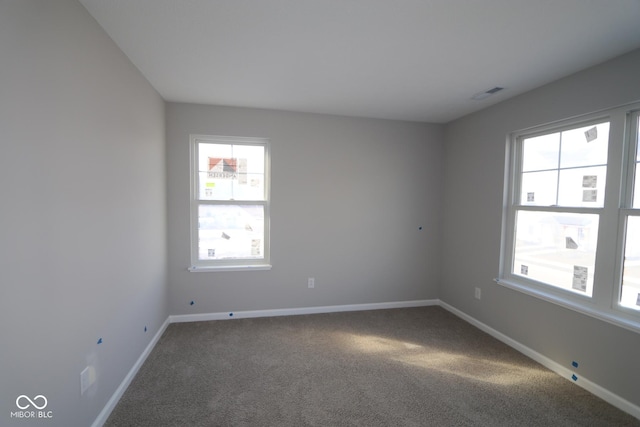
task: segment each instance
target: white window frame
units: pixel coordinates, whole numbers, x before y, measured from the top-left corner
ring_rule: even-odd
[[[620,286],[616,286],[614,297],[616,301],[620,301],[622,292],[623,264],[625,255],[626,235],[626,225],[629,217],[640,217],[640,208],[634,208],[633,204],[634,190],[635,192],[636,200],[640,200],[640,188],[634,188],[636,179],[635,178],[636,174],[640,174],[638,167],[637,159],[640,152],[639,142],[640,122],[640,105],[637,108],[627,113],[627,123],[626,136],[627,144],[625,148],[624,169],[624,181],[621,187],[622,201],[620,206],[618,239],[620,243],[617,248],[616,257],[621,261],[616,264],[615,279],[620,282]],[[633,309],[620,305],[619,309],[631,314],[637,314],[638,310]]]
[[[521,130],[508,135],[507,142],[501,249],[499,275],[495,280],[498,284],[625,328],[640,333],[640,310],[622,306],[620,302],[624,251],[626,234],[625,225],[627,216],[640,216],[640,209],[632,209],[633,184],[636,165],[636,136],[633,127],[640,112],[640,103],[633,103],[587,115]],[[603,207],[547,207],[541,206],[529,207],[521,204],[520,184],[522,139],[589,125],[606,120],[610,122],[605,197]],[[600,216],[592,297],[583,295],[540,282],[512,273],[514,258],[516,212],[520,210],[584,213],[596,213]]]
[[[271,269],[270,256],[270,141],[266,138],[204,135],[190,135],[190,238],[191,266],[187,269],[192,272],[267,270]],[[200,143],[228,144],[235,145],[259,146],[264,148],[264,200],[201,200],[198,194],[199,175],[198,166],[198,151]],[[198,216],[199,206],[208,204],[213,205],[217,204],[230,205],[264,205],[264,247],[262,259],[244,258],[225,260],[200,260],[198,254],[199,247],[198,243],[199,235]]]

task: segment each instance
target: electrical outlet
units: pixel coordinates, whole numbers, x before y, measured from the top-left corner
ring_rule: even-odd
[[[475,289],[475,298],[479,300],[481,299],[481,288],[477,287]]]
[[[315,278],[311,277],[309,277],[308,280],[308,288],[311,289],[315,287]]]

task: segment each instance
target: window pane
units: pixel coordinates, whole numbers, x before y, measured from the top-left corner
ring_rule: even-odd
[[[264,206],[260,205],[200,205],[198,211],[198,260],[249,259],[264,259]]]
[[[604,206],[604,197],[608,144],[609,122],[597,124],[525,139],[522,143],[522,163],[520,197],[520,204],[532,206],[549,206],[600,207]]]
[[[636,143],[636,161],[634,173],[635,173],[634,194],[632,206],[634,208],[640,208],[640,145],[640,115],[636,121],[635,127]]]
[[[204,143],[200,143],[198,147],[198,196],[200,200],[265,200],[265,149],[261,146]]]
[[[636,123],[636,161],[640,163],[640,114]]]
[[[640,163],[636,163],[635,170],[634,194],[632,207],[635,208],[640,208]]]
[[[560,171],[560,179],[558,205],[566,206],[602,207],[604,204],[604,197],[606,174],[606,166],[600,166],[598,167],[568,169]]]
[[[521,193],[521,205],[549,206],[557,204],[557,185],[558,173],[555,169],[554,171],[536,172],[527,172],[522,174]]]
[[[523,144],[523,162],[522,171],[535,171],[553,169],[558,169],[559,155],[560,132],[536,137],[524,139]]]
[[[599,124],[563,131],[561,137],[561,146],[560,167],[564,168],[582,166],[606,165],[607,161],[609,129],[609,122]]]
[[[512,273],[554,286],[585,295],[592,296],[596,248],[598,231],[598,214],[573,214],[550,212],[540,212],[518,211],[516,221],[515,246]]]
[[[621,305],[638,309],[640,310],[640,217],[629,217],[627,221],[627,227],[623,269],[623,275],[621,301]]]

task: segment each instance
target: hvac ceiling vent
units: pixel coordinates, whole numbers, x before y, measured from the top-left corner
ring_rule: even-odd
[[[485,99],[494,94],[503,90],[505,88],[496,86],[497,87],[495,87],[484,92],[478,93],[474,95],[471,99],[479,101]]]

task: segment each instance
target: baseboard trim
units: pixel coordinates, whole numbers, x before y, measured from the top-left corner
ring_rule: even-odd
[[[543,355],[483,323],[443,301],[439,301],[439,305],[448,311],[464,320],[537,362],[566,379],[572,382],[621,410],[639,419],[640,419],[640,407],[615,394],[601,386],[585,378],[578,375],[573,371],[563,366]],[[572,378],[576,374],[576,381]]]
[[[246,311],[240,311],[176,315],[169,316],[169,323],[177,323],[201,321],[220,320],[243,318],[249,318],[270,317],[313,314],[339,312],[372,310],[415,307],[430,306],[439,305],[439,300],[435,299],[433,300],[416,300],[392,302],[327,306],[307,307],[283,309],[277,309]]]
[[[355,311],[432,306],[440,306],[455,315],[534,360],[564,378],[574,383],[628,414],[640,419],[640,407],[630,402],[595,383],[581,376],[575,381],[571,378],[575,373],[569,369],[470,316],[456,308],[440,300],[418,300],[378,303],[327,306],[247,311],[175,315],[169,316],[155,335],[93,423],[91,427],[99,427],[104,424],[122,396],[170,323],[176,323],[244,318],[254,318]]]
[[[93,423],[91,427],[102,427],[128,387],[151,352],[165,331],[169,324],[169,318],[167,318],[154,336],[123,380]]]

